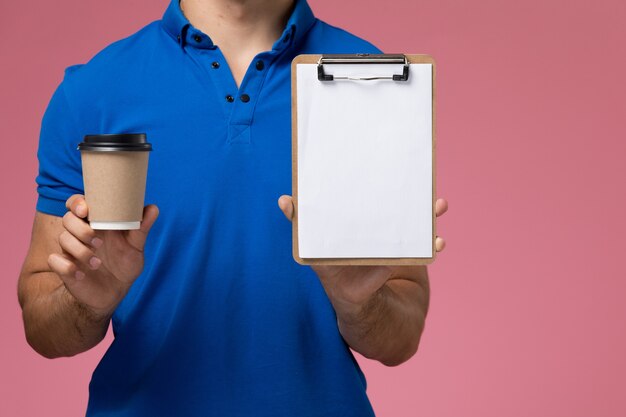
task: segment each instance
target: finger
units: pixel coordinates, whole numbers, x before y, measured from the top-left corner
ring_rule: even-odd
[[[293,204],[293,200],[291,196],[287,195],[282,195],[278,200],[278,204],[281,210],[286,217],[290,222],[293,218],[294,209]]]
[[[101,246],[103,242],[101,238],[96,236],[96,232],[92,229],[88,223],[78,217],[69,210],[63,217],[62,222],[65,229],[80,240],[80,241],[97,249]]]
[[[80,218],[86,218],[88,213],[88,208],[83,195],[79,194],[73,194],[66,202],[66,207],[77,216]]]
[[[52,271],[56,273],[66,284],[70,285],[76,280],[81,280],[85,278],[84,272],[79,269],[76,264],[60,254],[52,253],[48,258],[48,264]]]
[[[77,238],[65,229],[59,237],[59,243],[62,249],[77,260],[82,263],[89,266],[90,269],[95,270],[99,268],[101,264],[101,260],[93,253],[93,251],[84,244]]]
[[[446,243],[444,239],[438,236],[437,236],[435,240],[435,247],[437,252],[438,252],[442,251],[445,247]]]
[[[442,215],[447,212],[448,208],[448,204],[447,200],[441,198],[437,200],[435,204],[435,209],[436,215],[437,217]]]
[[[139,251],[143,251],[148,234],[152,226],[158,217],[159,215],[159,210],[157,206],[153,204],[145,206],[143,212],[143,217],[141,222],[140,229],[135,230],[131,230],[128,232],[127,239],[130,245],[134,247]]]
[[[75,203],[76,200],[80,198],[81,199],[85,197],[81,194],[74,194],[67,199],[65,205],[68,210],[70,210],[73,203]]]

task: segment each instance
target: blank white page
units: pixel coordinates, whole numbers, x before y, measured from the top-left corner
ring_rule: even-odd
[[[363,81],[339,80],[324,82],[317,79],[317,64],[297,64],[297,73],[298,242],[300,258],[373,258],[432,257],[432,64],[410,64],[409,81],[403,82],[387,80]],[[324,64],[325,73],[340,75],[385,75],[402,73],[402,65],[388,64]]]

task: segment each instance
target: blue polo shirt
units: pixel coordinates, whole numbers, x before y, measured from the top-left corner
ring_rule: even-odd
[[[84,65],[69,66],[44,115],[38,149],[39,166],[37,211],[62,217],[66,211],[65,200],[74,193],[83,193],[80,154],[75,148],[85,134],[135,132],[146,132],[154,150],[150,155],[145,204],[158,204],[161,213],[146,242],[145,268],[115,312],[112,321],[115,339],[92,375],[87,416],[240,416],[244,417],[367,416],[374,415],[366,394],[365,378],[337,328],[336,315],[315,273],[309,267],[298,265],[291,256],[291,226],[276,204],[280,194],[291,194],[291,159],[290,62],[301,53],[375,53],[380,51],[370,43],[315,18],[306,0],[297,0],[286,27],[270,51],[261,52],[253,59],[238,89],[219,46],[185,19],[176,0],[172,1],[161,20],[152,22],[131,36],[109,45]]]

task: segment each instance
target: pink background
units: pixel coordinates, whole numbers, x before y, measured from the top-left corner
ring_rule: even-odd
[[[624,262],[626,227],[626,136],[624,126],[626,115],[626,3],[621,0],[508,0],[401,0],[382,2],[310,0],[318,17],[367,38],[388,52],[430,53],[438,63],[438,194],[450,200],[450,211],[437,225],[449,245],[430,269],[433,302],[419,353],[406,364],[392,369],[360,358],[369,382],[369,395],[379,416],[544,416],[626,416],[626,277]],[[84,414],[91,373],[112,337],[91,351],[73,358],[47,360],[34,353],[24,340],[16,294],[18,272],[27,249],[35,204],[36,149],[40,120],[47,103],[66,66],[86,61],[98,50],[162,15],[167,0],[112,0],[104,2],[77,0],[1,1],[0,10],[0,123],[3,204],[0,261],[2,276],[0,283],[0,416],[71,416]]]

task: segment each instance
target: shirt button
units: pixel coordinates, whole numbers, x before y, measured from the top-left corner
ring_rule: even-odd
[[[234,99],[232,95],[228,95],[225,97],[227,102],[233,102],[234,100]]]
[[[245,103],[249,102],[250,100],[250,99],[249,95],[245,94],[244,94],[240,96],[241,101]]]
[[[212,68],[216,69],[219,68],[220,64],[217,62],[212,62]]]
[[[201,36],[197,35],[194,35],[193,38],[195,41],[199,43],[199,41],[200,43],[202,39]]]
[[[256,62],[256,69],[260,71],[264,69],[264,62],[260,60]]]

